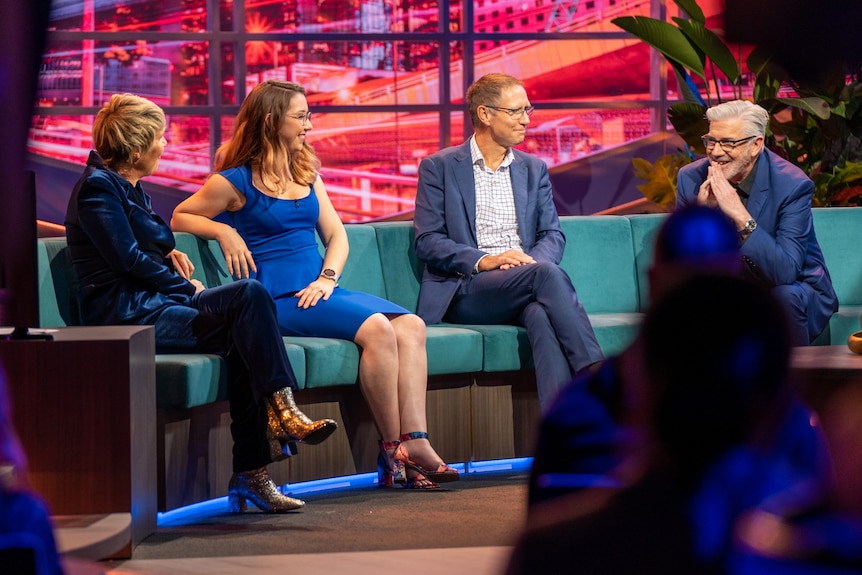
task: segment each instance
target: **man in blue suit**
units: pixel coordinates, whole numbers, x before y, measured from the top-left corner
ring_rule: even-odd
[[[761,106],[737,99],[708,109],[709,132],[702,137],[708,156],[682,168],[678,174],[677,205],[698,204],[719,208],[735,223],[740,235],[742,260],[746,271],[758,281],[770,287],[787,314],[791,328],[791,344],[798,346],[807,345],[823,331],[832,315],[838,308],[838,301],[814,230],[811,203],[814,186],[812,181],[798,168],[765,148],[764,141],[769,115]]]
[[[533,353],[540,404],[548,406],[556,393],[572,376],[604,358],[586,313],[567,274],[559,266],[566,243],[553,200],[547,167],[541,160],[513,148],[523,142],[533,109],[521,81],[505,74],[487,74],[470,86],[466,97],[475,135],[462,145],[445,149],[421,161],[414,219],[416,255],[425,263],[417,312],[429,325],[443,321],[462,324],[513,324],[525,326]]]

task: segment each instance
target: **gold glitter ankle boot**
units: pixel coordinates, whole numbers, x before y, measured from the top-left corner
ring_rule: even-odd
[[[282,494],[271,479],[265,467],[259,469],[233,474],[229,482],[228,495],[229,511],[233,513],[245,512],[249,501],[266,513],[282,513],[305,507],[305,502]]]
[[[276,392],[267,398],[268,415],[270,422],[277,421],[283,431],[283,435],[279,435],[279,439],[286,441],[298,441],[305,444],[314,445],[320,443],[332,434],[337,427],[337,423],[331,419],[324,419],[313,421],[300,410],[295,403],[291,388],[285,388]]]

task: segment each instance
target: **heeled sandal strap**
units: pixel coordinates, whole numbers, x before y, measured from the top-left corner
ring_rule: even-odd
[[[427,432],[421,431],[414,432],[408,433],[400,435],[400,442],[403,442],[418,439],[428,439],[428,435]]]
[[[400,440],[386,441],[382,440],[377,441],[381,451],[386,451],[396,449],[400,445],[401,441]]]
[[[422,490],[440,489],[440,485],[421,474],[418,474],[413,477],[408,477],[404,485],[405,489]]]

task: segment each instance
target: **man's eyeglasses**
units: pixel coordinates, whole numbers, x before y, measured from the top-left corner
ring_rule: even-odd
[[[287,115],[287,117],[293,118],[299,120],[303,124],[311,122],[312,113],[310,111],[302,114]]]
[[[734,140],[720,140],[707,136],[702,136],[701,139],[704,146],[708,151],[717,145],[724,151],[732,151],[743,143],[758,137],[760,137],[756,135]]]
[[[505,112],[511,117],[515,119],[519,119],[525,115],[529,117],[534,113],[535,108],[531,106],[530,107],[516,108],[508,108],[492,106],[487,105],[484,107],[496,110]]]

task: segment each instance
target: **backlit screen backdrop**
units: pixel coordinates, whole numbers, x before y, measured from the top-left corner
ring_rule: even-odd
[[[418,161],[443,146],[460,143],[471,133],[462,98],[467,85],[486,72],[506,72],[524,80],[536,110],[523,147],[553,166],[663,130],[660,111],[676,98],[673,76],[651,61],[648,48],[609,23],[621,15],[662,15],[664,0],[477,0],[473,2],[415,0],[53,0],[47,45],[39,75],[37,111],[33,118],[29,151],[81,167],[91,146],[90,129],[94,113],[114,92],[132,92],[152,99],[169,113],[168,146],[153,181],[192,194],[209,175],[213,150],[230,135],[239,103],[255,83],[272,78],[297,82],[307,87],[314,118],[310,141],[323,161],[322,175],[344,222],[363,221],[413,209]],[[712,26],[720,16],[720,0],[699,0]],[[667,17],[678,15],[672,2]]]

